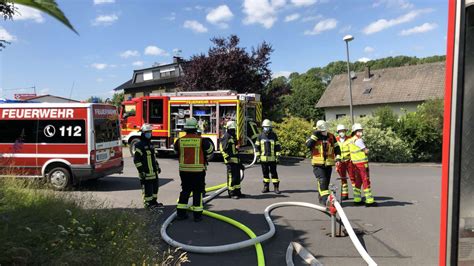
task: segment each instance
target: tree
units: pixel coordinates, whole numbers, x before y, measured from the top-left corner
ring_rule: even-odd
[[[84,100],[89,103],[102,103],[105,101],[102,98],[94,96],[89,97],[88,99]]]
[[[283,97],[291,92],[291,87],[287,78],[282,76],[274,79],[267,85],[262,93],[261,98],[263,109],[263,114],[264,118],[279,122],[282,120],[285,114],[285,106],[283,102]]]
[[[380,107],[376,109],[373,113],[373,116],[378,118],[379,121],[381,125],[381,128],[385,130],[386,129],[390,128],[393,130],[397,129],[398,117],[394,112],[389,106],[383,106],[385,107]]]
[[[317,120],[323,118],[323,110],[316,108],[316,105],[323,93],[326,87],[324,83],[321,80],[321,79],[313,75],[305,74],[300,75],[292,75],[290,82],[291,90],[291,94],[285,97],[285,105],[288,109],[290,115],[303,118],[307,120]]]
[[[124,93],[122,92],[120,93],[114,93],[114,94],[111,101],[114,106],[119,107],[121,106],[121,104],[124,100]]]
[[[77,34],[78,33],[61,10],[58,6],[55,0],[0,0],[0,14],[4,20],[12,19],[14,14],[18,13],[15,7],[15,3],[33,8],[48,14],[62,23],[71,30]],[[5,40],[0,40],[0,51],[4,48],[6,44],[10,44]]]
[[[188,91],[211,90],[234,90],[241,93],[251,92],[252,93],[261,93],[266,85],[271,79],[271,71],[269,68],[270,60],[270,55],[273,50],[271,46],[265,42],[252,49],[249,54],[246,49],[239,46],[240,39],[236,35],[232,35],[227,38],[215,38],[211,39],[213,46],[209,48],[207,55],[203,54],[192,56],[190,60],[183,65],[184,74],[180,79],[179,84],[182,89]]]

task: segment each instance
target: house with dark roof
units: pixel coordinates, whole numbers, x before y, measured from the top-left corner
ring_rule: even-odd
[[[173,57],[173,63],[154,66],[149,68],[134,70],[132,78],[114,89],[114,91],[124,91],[124,99],[145,96],[149,95],[153,93],[170,92],[176,91],[178,79],[183,74],[182,65],[185,62],[179,57]]]
[[[80,101],[75,100],[63,97],[52,95],[47,94],[45,95],[34,96],[22,98],[21,100],[32,102],[45,103],[79,103]]]
[[[351,75],[351,79],[353,106],[354,117],[363,117],[371,114],[379,107],[388,106],[396,113],[400,115],[404,110],[409,111],[415,111],[418,105],[428,100],[444,98],[445,62],[432,63],[374,70],[371,71],[367,66],[365,72],[361,72]],[[334,77],[315,107],[324,108],[326,120],[331,120],[350,115],[349,104],[349,95],[348,78],[347,74],[341,74]]]

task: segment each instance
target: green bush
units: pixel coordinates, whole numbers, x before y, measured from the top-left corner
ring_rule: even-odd
[[[307,157],[309,151],[305,145],[306,140],[311,134],[313,130],[313,123],[303,119],[294,117],[290,117],[288,118],[284,118],[281,123],[274,123],[274,129],[279,139],[282,146],[282,155],[289,156]]]
[[[400,138],[397,135],[391,128],[383,129],[382,125],[377,117],[368,116],[360,119],[356,119],[356,123],[361,123],[364,129],[364,133],[363,138],[366,145],[369,150],[369,161],[376,162],[389,162],[396,163],[411,162],[413,159],[412,149],[410,144],[404,141]],[[350,131],[351,127],[349,118],[345,117],[340,119],[331,121],[329,123],[330,132],[336,132],[336,128],[338,124],[344,124]]]
[[[386,129],[390,128],[392,129],[396,129],[398,124],[398,115],[394,113],[392,109],[388,106],[383,106],[385,107],[380,107],[375,110],[373,114],[373,116],[378,118],[378,120],[381,124],[381,129]]]

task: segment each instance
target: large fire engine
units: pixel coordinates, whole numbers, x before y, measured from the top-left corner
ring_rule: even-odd
[[[0,176],[16,176],[41,178],[45,177],[55,189],[60,190],[84,180],[93,179],[123,171],[123,162],[117,109],[113,105],[84,103],[22,103],[8,104],[0,104]]]
[[[122,140],[124,144],[129,144],[131,153],[133,154],[134,146],[139,140],[140,134],[139,129],[145,122],[153,125],[153,134],[152,141],[157,151],[172,151],[174,142],[179,137],[184,134],[183,129],[186,118],[193,117],[197,119],[202,136],[211,140],[214,146],[214,151],[218,150],[219,138],[223,135],[226,122],[232,120],[237,122],[237,137],[241,147],[250,147],[249,139],[254,140],[258,135],[258,126],[262,120],[262,108],[259,94],[239,94],[233,91],[200,91],[198,92],[182,92],[157,94],[131,99],[123,102],[121,111],[122,123]]]

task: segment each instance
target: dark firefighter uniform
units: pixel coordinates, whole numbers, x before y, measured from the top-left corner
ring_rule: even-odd
[[[335,164],[335,155],[340,154],[340,150],[335,138],[334,135],[328,132],[324,135],[322,131],[316,130],[310,137],[306,142],[306,146],[311,150],[311,161],[313,168],[313,172],[318,181],[319,200],[321,204],[326,205],[327,200],[329,193],[329,186],[332,168]]]
[[[203,205],[202,200],[205,189],[205,180],[207,165],[206,157],[212,153],[214,149],[209,140],[202,138],[195,130],[191,132],[188,131],[186,135],[178,139],[175,144],[174,148],[179,157],[179,172],[181,180],[181,184],[182,190],[180,194],[177,209],[177,216],[179,220],[187,218],[186,210],[188,209],[188,202],[191,192],[193,193],[193,205],[191,209],[193,212],[195,222],[202,220]]]
[[[243,167],[240,161],[238,153],[236,146],[236,138],[234,133],[230,133],[228,127],[227,131],[221,139],[220,142],[220,150],[227,168],[227,182],[229,197],[236,199],[244,196],[241,192],[241,178],[240,171]]]
[[[142,193],[145,207],[149,208],[157,206],[158,207],[162,207],[162,204],[157,202],[157,196],[159,187],[159,183],[158,174],[161,173],[161,170],[155,156],[155,152],[150,140],[145,137],[142,132],[141,140],[135,146],[134,163],[138,171],[142,189]]]
[[[266,132],[268,133],[263,132],[259,135],[255,143],[256,147],[256,153],[257,157],[260,161],[262,169],[264,187],[262,191],[264,193],[269,192],[269,185],[270,181],[273,183],[276,193],[279,194],[279,184],[280,182],[277,171],[277,164],[279,160],[281,150],[281,146],[278,140],[277,135],[272,131]],[[271,179],[269,178],[271,173]]]

